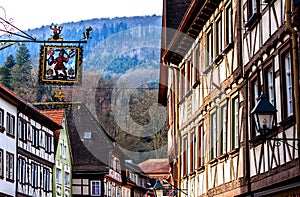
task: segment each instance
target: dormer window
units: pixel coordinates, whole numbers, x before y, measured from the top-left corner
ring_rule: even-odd
[[[91,132],[84,132],[84,134],[83,138],[86,139],[91,139]]]

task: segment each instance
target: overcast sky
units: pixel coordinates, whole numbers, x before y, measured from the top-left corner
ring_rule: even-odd
[[[0,0],[0,17],[8,19],[13,18],[13,25],[14,25],[22,30],[32,29],[44,25],[50,25],[51,23],[58,24],[66,22],[76,22],[82,20],[97,18],[108,18],[128,16],[158,15],[162,15],[162,10],[163,0],[83,0],[79,1],[69,0],[50,0],[46,1],[40,0]]]

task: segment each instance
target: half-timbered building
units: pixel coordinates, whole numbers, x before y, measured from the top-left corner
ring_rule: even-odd
[[[293,140],[299,137],[299,63],[299,34],[295,25],[299,23],[299,18],[293,18],[298,14],[296,10],[297,5],[299,9],[299,1],[286,0],[258,1],[243,1],[242,9],[243,15],[243,26],[245,27],[242,32],[243,50],[243,67],[248,88],[246,102],[250,104],[247,113],[248,120],[247,135],[249,143],[249,163],[249,189],[251,193],[260,196],[296,196],[300,194],[299,163],[299,141]],[[275,129],[269,131],[265,133],[261,132],[255,128],[253,118],[251,111],[257,103],[259,98],[262,94],[266,95],[270,103],[277,109]]]
[[[17,183],[16,174],[16,167],[17,169],[16,163],[17,157],[16,144],[17,132],[16,134],[17,129],[16,125],[17,113],[19,104],[21,103],[13,92],[1,83],[0,84],[0,196],[6,196],[10,197],[15,196],[16,192],[16,181]]]
[[[117,146],[115,141],[106,133],[104,129],[94,117],[89,110],[83,103],[77,102],[65,102],[61,103],[36,103],[35,105],[42,110],[65,110],[66,116],[66,126],[68,131],[72,156],[72,196],[122,196],[122,184],[125,183],[125,167],[123,155],[119,148]]]
[[[1,196],[52,196],[52,169],[54,164],[53,131],[61,128],[61,126],[42,114],[40,112],[2,84],[0,84],[1,92],[1,118],[2,122],[1,127],[0,165],[1,169],[0,172]],[[4,114],[6,114],[5,127],[4,126]]]
[[[182,8],[172,1],[164,1],[162,48],[159,101],[167,106],[169,118],[169,154],[172,154],[172,166],[173,182],[177,184],[178,188],[187,191],[187,196],[232,196],[241,194],[247,190],[246,177],[246,172],[243,160],[246,151],[244,138],[245,126],[245,99],[244,82],[242,74],[242,65],[240,36],[241,22],[240,1],[234,0],[203,1],[195,0],[191,1],[184,1],[188,6],[176,29],[172,29],[172,15]],[[184,196],[184,193],[178,193]]]
[[[147,186],[148,180],[148,176],[144,173],[140,167],[132,162],[132,160],[125,160],[125,161],[126,183],[123,184],[122,191],[122,197],[144,197],[145,195],[148,191],[148,184]]]
[[[275,0],[269,1],[263,0],[183,1],[179,3],[165,0],[164,4],[159,97],[159,102],[167,106],[169,133],[168,153],[172,169],[172,180],[179,188],[188,190],[188,196],[288,196],[299,195],[299,154],[299,86],[299,0]],[[262,94],[266,95],[269,101],[277,110],[275,128],[262,133],[254,127],[254,118],[252,112]],[[188,6],[182,6],[185,2]]]
[[[56,130],[54,134],[54,142],[55,162],[54,162],[52,183],[53,189],[53,196],[61,197],[59,196],[68,197],[73,195],[71,190],[72,184],[72,157],[70,145],[70,141],[69,137],[67,124],[65,112],[63,109],[58,109],[56,110],[41,110],[40,112],[50,118],[58,124],[62,126],[61,130]]]
[[[18,127],[17,128],[18,135],[17,148],[18,167],[17,172],[18,181],[17,186],[17,196],[52,196],[52,181],[54,161],[54,131],[59,129],[62,127],[41,113],[35,108],[32,105],[26,104],[23,109],[20,109],[17,118]]]

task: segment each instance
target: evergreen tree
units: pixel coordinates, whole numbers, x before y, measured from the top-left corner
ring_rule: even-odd
[[[32,68],[29,49],[27,48],[25,44],[20,44],[18,49],[16,53],[16,64],[12,69],[12,86],[16,94],[28,101],[32,101],[33,96],[32,93],[34,92],[33,88],[33,84],[31,78],[31,72]]]
[[[11,55],[9,55],[4,63],[4,64],[0,69],[0,82],[1,82],[8,87],[8,88],[13,89],[11,83],[12,83],[11,72],[12,67],[16,64],[16,63],[13,56]]]

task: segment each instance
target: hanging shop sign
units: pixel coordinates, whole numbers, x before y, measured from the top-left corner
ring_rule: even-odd
[[[82,62],[82,47],[76,46],[59,46],[45,45],[41,46],[40,53],[40,83],[57,84],[63,84],[68,85],[77,84],[81,82],[81,74],[82,70],[81,66]]]

